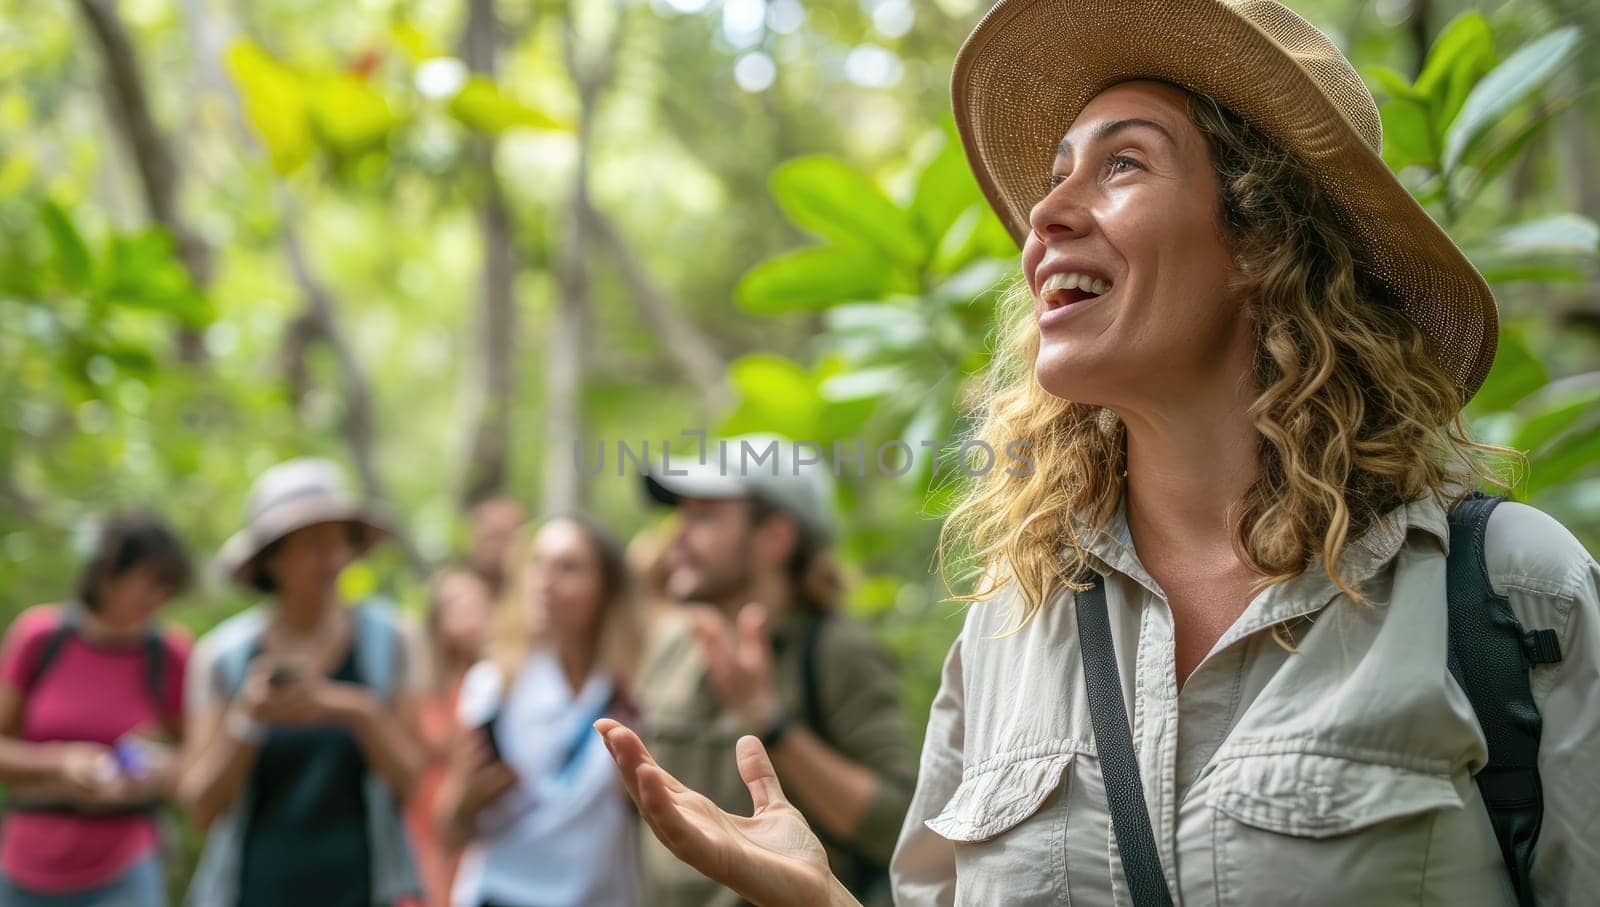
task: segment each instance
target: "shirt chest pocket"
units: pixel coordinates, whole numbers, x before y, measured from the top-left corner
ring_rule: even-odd
[[[957,904],[1055,905],[1068,903],[1064,860],[1066,816],[1073,753],[1058,753],[1009,761],[968,773],[941,812],[925,824],[953,844],[957,868]]]
[[[1443,810],[1460,810],[1463,804],[1450,777],[1382,764],[1308,753],[1239,757],[1222,762],[1212,780],[1213,826],[1219,903],[1251,903],[1263,898],[1310,903],[1405,903],[1422,897],[1434,825]]]

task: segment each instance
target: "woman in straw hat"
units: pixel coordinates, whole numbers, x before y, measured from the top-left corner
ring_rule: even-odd
[[[981,416],[985,441],[1030,441],[1036,468],[1024,477],[991,470],[945,528],[981,556],[982,578],[931,712],[917,789],[892,865],[898,903],[1443,903],[1477,905],[1588,901],[1600,887],[1599,785],[1600,712],[1586,702],[1600,683],[1600,568],[1564,528],[1534,508],[1508,503],[1493,509],[1481,547],[1450,534],[1461,500],[1495,452],[1470,440],[1458,411],[1485,379],[1497,341],[1495,301],[1480,276],[1381,163],[1378,109],[1350,65],[1320,32],[1274,1],[1001,0],[977,27],[955,63],[954,106],[970,162],[988,198],[1023,249],[1018,322]],[[652,830],[682,858],[760,904],[844,902],[756,740],[740,740],[738,759],[756,808],[752,818],[721,813],[659,769],[628,729],[599,725]],[[1520,622],[1509,668],[1465,671],[1506,639],[1497,626],[1475,639],[1456,639],[1460,618],[1486,622]],[[1521,765],[1474,779],[1510,729],[1522,734]],[[1480,578],[1474,608],[1455,608]]]
[[[206,846],[187,895],[195,907],[300,903],[357,907],[391,904],[420,893],[399,810],[418,773],[415,692],[418,662],[387,603],[374,599],[346,608],[336,588],[342,571],[386,534],[386,520],[347,492],[337,466],[323,459],[298,459],[273,467],[257,480],[249,497],[247,526],[225,543],[216,560],[220,573],[271,598],[222,624],[197,643],[187,691],[186,766],[178,793],[196,824],[207,831]]]

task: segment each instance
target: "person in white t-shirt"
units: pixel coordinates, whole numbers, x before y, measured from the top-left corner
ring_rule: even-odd
[[[606,531],[583,517],[559,517],[520,535],[506,562],[506,584],[487,658],[470,669],[463,681],[458,709],[462,732],[440,791],[436,816],[443,841],[466,846],[450,899],[456,907],[525,907],[559,905],[630,907],[637,902],[635,815],[607,754],[590,728],[602,716],[628,715],[627,673],[639,650],[640,627],[622,547]]]

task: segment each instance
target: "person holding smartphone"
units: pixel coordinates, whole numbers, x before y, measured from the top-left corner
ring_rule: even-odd
[[[323,459],[297,459],[275,466],[260,477],[250,493],[248,525],[224,544],[217,558],[218,572],[267,596],[265,602],[225,621],[197,643],[186,698],[188,729],[179,797],[195,824],[206,831],[206,844],[187,894],[188,903],[201,907],[265,907],[294,903],[352,907],[396,904],[422,891],[398,808],[414,787],[421,763],[416,726],[420,658],[399,616],[378,596],[347,606],[339,594],[339,576],[386,533],[387,519],[348,492],[337,466]]]
[[[519,536],[506,565],[507,588],[500,604],[488,657],[467,672],[459,694],[458,719],[462,728],[438,796],[436,814],[440,839],[448,846],[465,846],[450,899],[456,907],[552,907],[559,905],[629,907],[637,903],[635,823],[630,804],[605,751],[589,728],[598,718],[630,714],[626,690],[642,637],[623,550],[609,533],[584,518],[567,515]]]

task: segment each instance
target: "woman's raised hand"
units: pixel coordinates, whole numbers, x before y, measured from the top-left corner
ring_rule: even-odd
[[[857,905],[830,871],[825,850],[797,809],[785,798],[771,762],[757,737],[742,737],[736,744],[738,771],[748,787],[755,811],[748,817],[726,813],[701,794],[689,789],[657,764],[634,732],[612,719],[602,719],[595,724],[620,771],[624,786],[657,839],[681,860],[760,907],[800,907]]]

